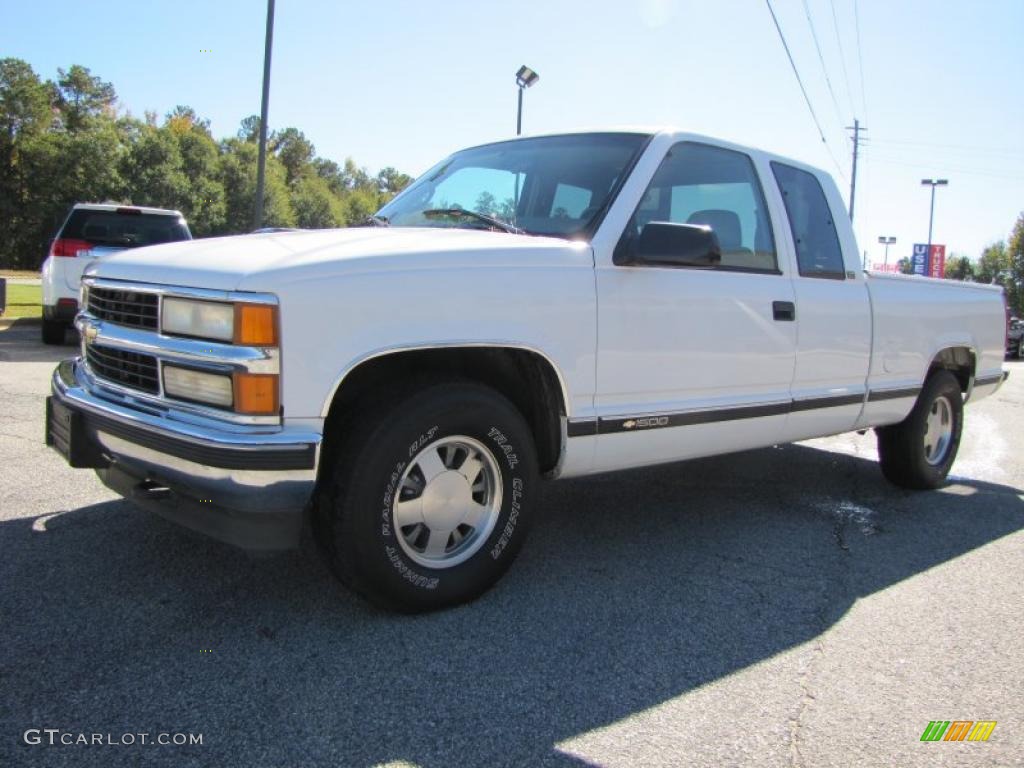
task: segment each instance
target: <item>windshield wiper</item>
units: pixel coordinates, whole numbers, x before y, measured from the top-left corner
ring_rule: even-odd
[[[354,226],[366,227],[368,226],[385,227],[390,226],[390,222],[386,217],[373,214],[371,214]]]
[[[526,231],[506,222],[494,217],[474,211],[461,208],[440,208],[438,209],[428,209],[421,212],[422,215],[427,218],[444,216],[459,217],[469,217],[485,223],[491,227],[500,229],[502,231],[515,234],[527,234]]]

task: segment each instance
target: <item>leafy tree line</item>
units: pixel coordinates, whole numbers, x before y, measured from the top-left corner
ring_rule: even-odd
[[[947,257],[944,278],[965,281],[1000,285],[1005,289],[1008,305],[1015,316],[1024,316],[1024,211],[1018,217],[1008,240],[1002,240],[988,245],[975,261],[963,253],[952,253]],[[898,261],[899,270],[906,274],[913,274],[913,265],[911,259],[903,258]]]
[[[1001,285],[1005,289],[1008,305],[1015,316],[1024,316],[1024,212],[1018,216],[1008,240],[995,242],[985,248],[977,260],[973,260],[962,254],[952,254],[946,263],[945,278]]]
[[[179,106],[161,120],[149,111],[142,120],[117,111],[115,88],[79,64],[58,72],[56,81],[42,80],[27,62],[14,58],[0,59],[0,268],[37,269],[46,253],[47,244],[73,203],[111,201],[181,210],[197,238],[250,231],[254,212],[259,125],[259,116],[245,117],[236,136],[217,141],[211,134],[209,124],[188,106]],[[411,181],[409,176],[387,167],[374,176],[349,158],[342,165],[316,155],[315,147],[297,128],[289,127],[268,135],[263,226],[320,228],[344,226],[366,218]]]

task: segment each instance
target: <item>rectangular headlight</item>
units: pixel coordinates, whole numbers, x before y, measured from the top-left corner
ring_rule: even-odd
[[[216,406],[229,407],[233,405],[233,382],[230,375],[215,374],[198,371],[165,364],[163,367],[164,391],[167,396],[211,404]]]
[[[235,309],[233,304],[209,301],[203,301],[168,297],[163,299],[161,332],[232,342],[234,337]]]

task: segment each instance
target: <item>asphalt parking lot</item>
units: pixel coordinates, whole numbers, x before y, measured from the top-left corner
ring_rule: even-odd
[[[40,347],[37,326],[0,331],[0,766],[264,766],[349,765],[488,766],[508,765],[709,766],[1004,766],[1024,764],[1024,467],[1019,436],[1024,428],[1024,363],[1008,362],[1011,378],[996,397],[968,407],[963,446],[950,484],[938,492],[910,493],[888,486],[877,469],[873,435],[852,435],[549,486],[543,512],[519,561],[497,588],[472,605],[428,616],[404,617],[380,613],[344,591],[310,551],[257,559],[169,524],[112,495],[87,471],[70,469],[43,442],[43,403],[54,361],[75,351]],[[26,745],[28,729],[56,729],[73,734],[202,733],[202,746]],[[988,743],[920,742],[925,726],[933,720],[997,720]]]

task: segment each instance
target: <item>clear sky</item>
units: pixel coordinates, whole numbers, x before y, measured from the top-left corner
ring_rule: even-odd
[[[540,82],[525,95],[524,131],[537,132],[630,124],[670,124],[779,152],[827,168],[848,195],[851,144],[844,129],[856,115],[869,130],[858,178],[855,224],[861,248],[880,261],[879,234],[898,237],[890,259],[909,254],[911,244],[927,240],[929,193],[921,178],[945,176],[951,185],[938,191],[933,241],[976,257],[987,243],[1007,237],[1024,199],[1024,0],[772,0],[828,143],[822,144],[763,0],[579,0],[334,2],[330,0],[277,0],[269,125],[273,128],[296,126],[315,144],[319,155],[340,161],[349,156],[374,171],[388,164],[415,176],[454,149],[510,135],[516,126],[514,72],[524,62],[541,74]],[[138,116],[187,103],[211,121],[216,138],[234,134],[242,117],[259,112],[265,9],[263,0],[186,0],[107,4],[44,0],[0,0],[0,55],[24,58],[45,78],[77,62],[115,85],[122,108]],[[819,60],[805,9],[810,11],[825,67]]]

